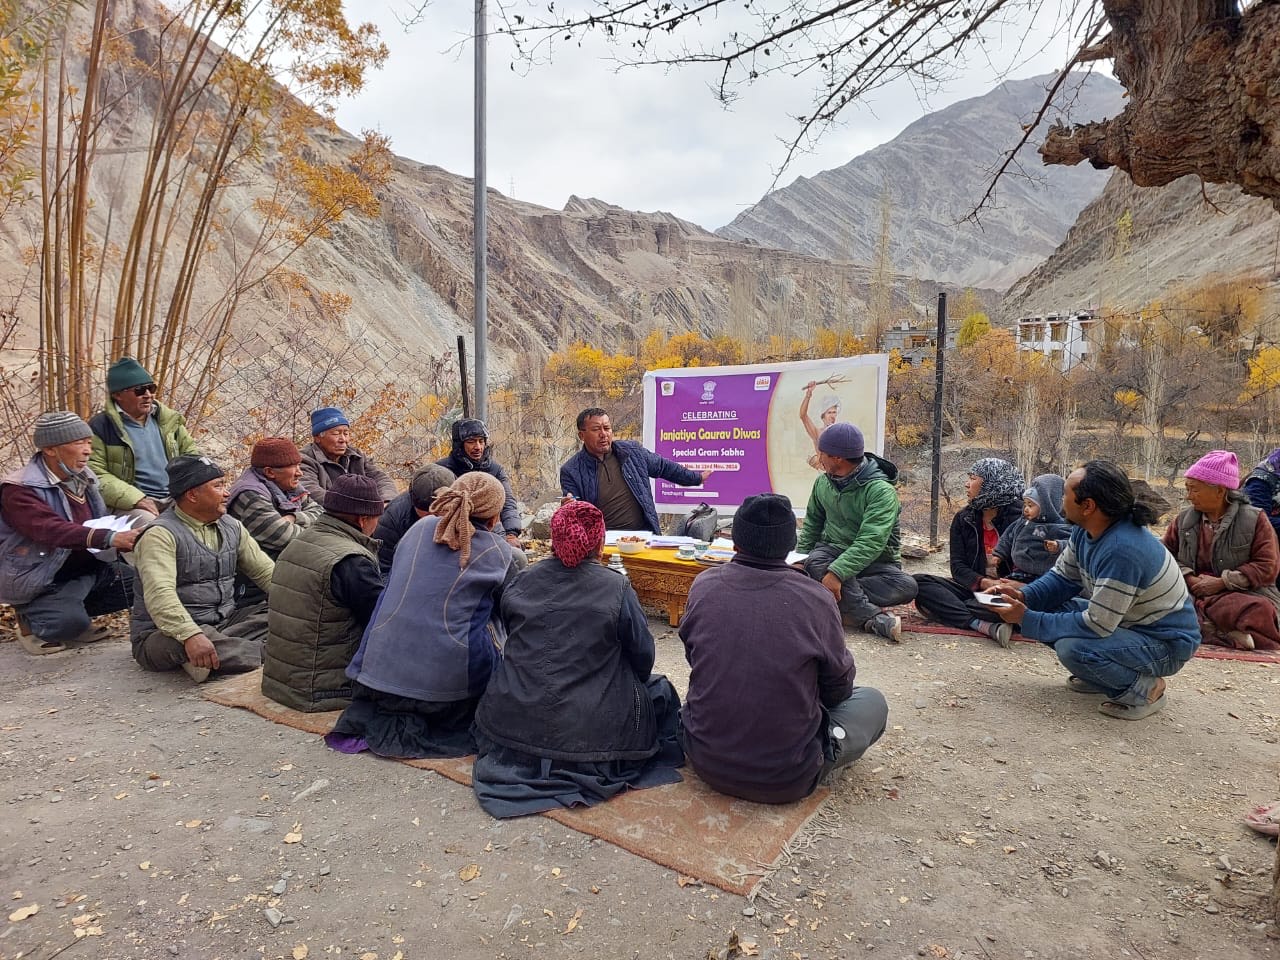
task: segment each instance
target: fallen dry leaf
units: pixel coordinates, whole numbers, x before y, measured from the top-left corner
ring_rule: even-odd
[[[278,769],[285,772],[291,771],[293,768],[293,763],[283,763]]]
[[[401,945],[405,942],[403,936],[399,935],[392,936],[392,943],[395,945]]]
[[[400,951],[396,951],[396,953],[392,956],[391,960],[404,960],[404,954]]]
[[[377,960],[377,954],[374,952],[368,952],[361,954],[359,960]]]
[[[99,918],[97,914],[91,913],[87,913],[73,917],[72,920],[73,926],[80,926],[91,923]]]
[[[231,875],[226,878],[227,883],[235,883],[241,881],[242,877],[238,875]]]
[[[301,842],[303,838],[302,832],[302,826],[301,822],[295,822],[292,828],[291,832],[287,833],[283,839],[283,843],[290,844]]]
[[[677,874],[677,882],[679,887],[683,888],[690,885],[701,885],[701,881],[691,876]]]
[[[124,791],[117,793],[114,797],[115,800],[121,800],[129,796],[128,791]]]
[[[308,947],[304,944],[298,944],[292,950],[292,954],[293,960],[306,960],[309,953]]]
[[[149,870],[151,866],[151,861],[143,861],[138,864],[138,868],[143,871]]]
[[[21,890],[14,890],[12,894],[11,899],[16,900],[22,899],[23,894]]]
[[[96,936],[103,936],[103,929],[99,926],[86,927],[76,928],[73,932],[76,938]]]
[[[571,933],[576,929],[581,918],[584,912],[582,908],[578,908],[568,922],[563,934],[567,935]]]
[[[930,955],[941,960],[950,956],[947,948],[937,944],[930,944],[928,948]]]
[[[555,867],[550,871],[550,875],[556,878],[560,877],[562,872],[559,867]]]
[[[39,904],[32,904],[18,909],[9,914],[8,918],[9,922],[17,923],[34,915],[39,911]]]
[[[1017,851],[1017,847],[1013,846],[1005,846],[1002,851],[1006,854],[1012,854]]]
[[[204,822],[200,819],[194,819],[184,823],[184,827],[188,829],[192,829],[200,827]]]
[[[459,878],[462,882],[470,882],[477,878],[481,872],[479,865],[472,863],[461,869],[458,874]]]

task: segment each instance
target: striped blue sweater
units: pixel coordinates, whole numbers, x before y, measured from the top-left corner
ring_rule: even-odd
[[[1079,527],[1073,529],[1066,548],[1052,569],[1022,590],[1028,610],[1021,626],[1025,634],[1048,644],[1064,637],[1109,636],[1120,626],[1160,639],[1199,642],[1200,634],[1193,604],[1173,556],[1153,534],[1127,519],[1116,522],[1095,540]],[[1072,598],[1082,593],[1088,602],[1083,610],[1061,608]]]

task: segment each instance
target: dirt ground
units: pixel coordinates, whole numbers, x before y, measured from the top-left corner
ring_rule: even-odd
[[[540,817],[496,823],[480,811],[467,788],[394,762],[331,752],[315,737],[204,701],[184,674],[149,675],[136,668],[122,639],[37,660],[10,643],[0,645],[0,668],[8,686],[0,712],[0,893],[8,904],[0,921],[0,960],[31,958],[422,958],[696,958],[723,956],[733,931],[766,958],[1167,958],[1280,956],[1266,914],[1274,846],[1240,824],[1247,807],[1280,796],[1280,672],[1271,665],[1195,660],[1170,682],[1170,705],[1162,715],[1135,724],[1098,715],[1095,699],[1071,693],[1049,649],[1018,642],[1010,652],[974,638],[911,634],[900,647],[861,634],[850,638],[862,682],[886,691],[891,730],[838,784],[818,819],[751,901],[696,884],[681,886],[673,872]],[[655,618],[660,665],[682,689],[688,677],[677,635]],[[36,904],[35,915],[4,922]]]

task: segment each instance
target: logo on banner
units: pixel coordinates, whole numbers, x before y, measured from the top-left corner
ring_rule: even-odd
[[[700,399],[700,403],[705,404],[710,404],[715,402],[714,392],[716,387],[716,382],[708,380],[703,382],[703,391]]]
[[[670,380],[665,380],[660,382],[660,387],[661,395],[665,397],[670,397],[674,395],[675,391],[675,382]]]
[[[757,375],[754,380],[754,391],[766,391],[770,389],[771,385],[771,375]]]

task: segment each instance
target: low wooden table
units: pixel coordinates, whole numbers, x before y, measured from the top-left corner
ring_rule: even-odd
[[[710,567],[695,560],[678,560],[673,549],[647,549],[638,553],[621,556],[631,583],[641,602],[663,608],[667,611],[670,626],[678,626],[686,606],[689,587],[695,577]],[[617,553],[615,547],[606,547],[604,552],[607,557]]]

